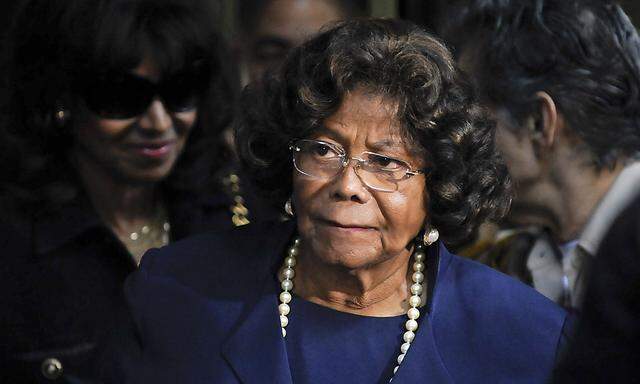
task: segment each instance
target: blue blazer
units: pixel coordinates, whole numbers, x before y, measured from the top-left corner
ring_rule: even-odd
[[[292,383],[285,344],[281,334],[277,309],[279,284],[275,277],[287,246],[295,230],[293,222],[267,225],[252,225],[232,231],[198,236],[146,254],[139,270],[128,278],[125,289],[137,328],[139,355],[125,357],[127,383],[242,383],[247,384]],[[562,336],[566,315],[563,310],[532,289],[509,277],[477,263],[452,255],[441,245],[429,247],[428,257],[433,271],[430,299],[411,349],[394,378],[393,383],[543,383],[551,372]],[[336,378],[336,382],[357,383],[357,378]]]

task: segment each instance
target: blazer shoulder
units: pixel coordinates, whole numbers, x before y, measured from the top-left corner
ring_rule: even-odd
[[[162,276],[178,280],[188,285],[200,279],[223,281],[252,273],[262,274],[267,272],[274,258],[280,255],[293,233],[293,227],[291,223],[285,222],[265,222],[258,224],[251,224],[241,227],[201,234],[186,238],[161,248],[150,250],[143,256],[140,267],[141,271],[151,276]]]
[[[451,268],[453,273],[459,276],[458,280],[465,291],[473,295],[475,300],[495,311],[516,314],[525,314],[529,316],[538,317],[538,321],[546,319],[556,323],[561,326],[566,316],[565,310],[529,286],[514,278],[480,263],[451,254]]]
[[[491,382],[543,382],[554,365],[558,350],[565,335],[566,314],[564,310],[530,287],[510,277],[479,263],[448,254],[448,262],[438,279],[432,308],[435,337],[442,358],[450,372],[456,372],[456,381],[473,382],[474,375],[481,374]]]

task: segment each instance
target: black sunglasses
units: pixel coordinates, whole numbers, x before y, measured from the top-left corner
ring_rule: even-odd
[[[143,114],[157,95],[167,110],[174,113],[185,112],[195,109],[199,101],[204,94],[208,86],[209,76],[200,68],[191,68],[190,70],[177,73],[166,77],[157,83],[131,73],[109,73],[92,76],[85,76],[81,82],[79,92],[90,110],[103,118],[122,119],[132,118]]]

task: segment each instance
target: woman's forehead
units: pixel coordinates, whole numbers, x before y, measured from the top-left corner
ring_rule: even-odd
[[[323,126],[318,130],[318,134],[325,134],[346,145],[357,142],[363,143],[371,150],[393,149],[414,152],[415,150],[406,138],[406,134],[397,116],[397,102],[379,95],[368,93],[360,90],[356,90],[346,94],[340,107],[336,112],[325,120]]]

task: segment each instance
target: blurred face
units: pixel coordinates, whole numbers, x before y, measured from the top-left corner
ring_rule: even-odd
[[[392,192],[383,192],[372,189],[365,184],[354,168],[356,163],[353,159],[342,172],[330,179],[321,179],[308,176],[294,169],[293,180],[293,201],[304,252],[308,252],[318,261],[351,269],[360,269],[375,265],[407,252],[407,247],[423,226],[427,218],[427,197],[424,175],[416,175],[397,182],[397,188]],[[417,150],[406,145],[399,136],[399,125],[394,117],[395,105],[380,97],[373,96],[357,90],[345,96],[343,103],[338,111],[324,122],[324,127],[311,138],[343,147],[348,157],[360,157],[364,151],[373,152],[406,162],[416,169],[425,167]]]
[[[103,117],[104,115],[85,107],[75,116],[76,148],[80,161],[87,161],[97,165],[115,179],[128,183],[156,183],[167,177],[183,151],[188,137],[197,117],[197,109],[194,102],[186,103],[180,107],[173,106],[177,102],[171,101],[172,108],[168,109],[165,102],[156,94],[149,103],[145,103],[135,112],[128,111],[124,117]],[[152,87],[161,80],[158,72],[150,60],[145,60],[131,72],[133,81],[143,80],[139,85]],[[130,92],[121,91],[121,101],[131,97]],[[102,100],[98,94],[96,100]],[[128,104],[136,104],[131,100]]]
[[[290,49],[297,46],[319,31],[321,27],[329,22],[341,19],[343,15],[331,1],[319,0],[274,0],[265,8],[253,35],[249,39],[249,43],[247,48],[249,81],[258,80],[267,69],[275,67],[281,63]]]
[[[496,120],[496,145],[506,164],[514,184],[515,194],[511,209],[504,221],[505,226],[528,226],[533,225],[546,227],[554,230],[559,226],[560,220],[554,212],[557,204],[553,187],[544,176],[550,171],[543,166],[539,159],[530,133],[531,129],[514,127],[515,122],[506,110],[498,108],[493,110],[493,116]],[[534,124],[529,121],[524,124]]]
[[[552,186],[548,181],[546,175],[550,172],[542,163],[532,135],[534,121],[530,119],[524,122],[522,127],[504,107],[489,105],[489,109],[496,122],[496,145],[506,164],[513,182],[515,195],[509,213],[500,224],[509,227],[543,226],[555,230],[559,227],[560,220],[554,212],[557,208],[556,194]],[[483,53],[484,43],[471,41],[460,49],[458,62],[462,69],[473,75],[477,73],[478,60]]]

